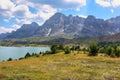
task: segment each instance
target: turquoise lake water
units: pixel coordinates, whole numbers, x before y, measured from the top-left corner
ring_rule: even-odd
[[[0,61],[6,60],[10,58],[14,59],[18,59],[25,56],[28,51],[30,54],[35,53],[43,52],[48,51],[51,49],[48,47],[0,47]]]

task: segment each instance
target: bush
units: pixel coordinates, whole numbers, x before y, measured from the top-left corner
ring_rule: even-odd
[[[57,44],[53,44],[51,47],[51,53],[53,54],[57,53]]]
[[[31,56],[35,56],[35,52],[34,54],[33,52]]]
[[[52,51],[47,51],[43,54],[50,54],[51,52]]]
[[[105,53],[105,48],[103,47],[99,49],[99,53]]]
[[[110,46],[109,45],[106,49],[107,56],[108,55],[111,57],[115,57],[115,53],[113,52],[115,52],[114,48],[113,48]]]
[[[63,44],[59,44],[58,47],[59,50],[64,50],[64,45]]]
[[[35,57],[39,57],[39,55],[37,54],[35,54]]]
[[[20,58],[18,59],[20,60],[25,59],[22,57]]]
[[[69,47],[68,46],[66,47],[65,48],[64,50],[65,54],[69,54],[71,51]]]
[[[116,57],[115,53],[113,51],[110,55],[110,57]]]
[[[80,46],[75,46],[75,50],[77,51],[80,51]]]
[[[118,47],[120,46],[116,47],[115,51],[115,55],[116,57],[120,57],[120,47]]]
[[[84,55],[86,52],[86,48],[82,48],[81,51],[83,51]]]
[[[27,52],[27,55],[26,53],[25,58],[31,57],[31,56],[29,52]]]
[[[90,43],[89,50],[89,56],[96,56],[98,53],[98,47],[96,43],[92,43],[91,45]]]
[[[12,61],[12,58],[10,58],[6,61]]]
[[[75,46],[73,46],[72,45],[71,50],[75,50]]]

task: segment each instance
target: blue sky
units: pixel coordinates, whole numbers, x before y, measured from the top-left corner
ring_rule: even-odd
[[[60,12],[66,15],[70,15],[71,14],[75,16],[76,15],[80,16],[81,17],[87,17],[89,15],[93,15],[98,18],[107,19],[118,16],[120,16],[120,0],[0,0],[0,33],[4,33],[13,31],[19,28],[24,24],[30,24],[32,22],[36,22],[40,25],[42,25],[45,21],[46,20],[57,12]]]

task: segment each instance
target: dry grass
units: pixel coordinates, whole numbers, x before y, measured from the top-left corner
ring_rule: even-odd
[[[94,57],[90,57],[85,54],[67,54],[59,53],[57,54],[51,55],[39,56],[38,58],[34,57],[29,58],[17,61],[1,62],[0,63],[0,80],[113,80],[120,80],[120,58],[112,58],[101,56]]]

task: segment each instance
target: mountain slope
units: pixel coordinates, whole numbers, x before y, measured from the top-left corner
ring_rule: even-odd
[[[30,24],[25,24],[19,29],[15,31],[4,36],[1,37],[4,38],[2,37],[7,38],[19,38],[36,37],[42,37],[57,36],[64,35],[76,37],[97,37],[110,35],[115,34],[120,32],[120,16],[106,20],[102,19],[98,19],[92,15],[90,15],[86,18],[84,18],[77,16],[73,16],[71,15],[67,16],[61,13],[57,13],[51,17],[41,26],[40,26],[36,23],[34,22]]]
[[[71,15],[67,16],[64,16],[66,15],[59,13],[57,13],[54,15],[49,19],[42,25],[43,28],[38,30],[36,33],[38,36],[42,36],[38,34],[44,34],[44,36],[54,36],[62,34],[65,35],[73,35],[79,31],[80,31],[83,23],[85,19],[83,18],[81,18],[77,16],[75,17]]]
[[[19,29],[13,32],[6,36],[8,37],[5,38],[23,38],[30,37],[34,35],[36,30],[40,27],[39,26],[37,23],[34,22],[30,24],[25,24]]]
[[[119,42],[120,40],[120,33],[116,34],[110,36],[107,36],[103,38],[103,41],[106,41],[109,42],[107,41],[112,42]]]

